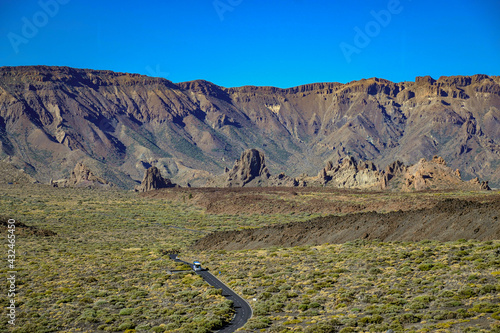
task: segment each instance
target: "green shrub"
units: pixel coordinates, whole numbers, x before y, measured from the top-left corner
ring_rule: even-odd
[[[439,297],[444,298],[450,298],[456,295],[455,294],[454,292],[449,290],[446,290],[442,292],[439,296]]]
[[[131,322],[127,322],[129,321],[125,322],[119,325],[118,328],[119,331],[124,331],[130,329],[132,329],[136,326]]]
[[[244,329],[254,330],[259,329],[264,329],[269,327],[271,323],[271,320],[266,317],[258,316],[250,319],[244,327]]]
[[[334,319],[328,322],[323,322],[317,323],[307,327],[305,331],[307,333],[337,333],[338,331],[339,326],[341,325],[339,321]]]
[[[360,319],[359,322],[363,324],[378,324],[382,323],[384,319],[382,316],[378,315],[375,315],[371,316],[367,316]]]
[[[474,305],[470,310],[478,313],[492,313],[498,311],[500,311],[500,305],[486,302],[483,302],[475,304]]]
[[[129,315],[133,313],[134,311],[134,309],[132,308],[127,308],[120,310],[119,315]]]
[[[458,298],[463,299],[465,299],[473,297],[477,295],[477,291],[473,289],[470,287],[465,287],[458,290]]]
[[[421,316],[409,313],[405,313],[397,317],[397,318],[402,324],[406,324],[417,323],[421,321]]]
[[[381,269],[377,268],[371,268],[368,272],[369,274],[374,275],[378,275],[384,272]]]
[[[422,264],[418,266],[418,269],[421,271],[430,271],[434,266],[434,265],[430,263],[425,263],[427,264]]]

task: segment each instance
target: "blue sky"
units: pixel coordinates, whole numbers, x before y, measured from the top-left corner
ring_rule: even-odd
[[[380,77],[395,81],[413,81],[415,76],[470,75],[480,73],[500,76],[500,2],[495,0],[464,1],[390,0],[373,1],[267,0],[148,1],[42,0],[38,1],[0,0],[0,66],[37,65],[56,65],[137,73],[164,77],[174,82],[204,79],[222,86],[265,85],[284,88],[314,82],[346,82],[372,77]]]

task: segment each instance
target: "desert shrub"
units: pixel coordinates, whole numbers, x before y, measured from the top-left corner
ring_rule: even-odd
[[[246,295],[254,295],[258,292],[255,289],[251,288],[244,288],[242,291],[243,294]]]
[[[469,318],[474,316],[474,314],[462,308],[455,311],[457,313],[457,317],[462,319]]]
[[[155,326],[151,328],[151,332],[152,331],[156,333],[161,333],[165,332],[166,328],[165,326],[161,327],[163,326]],[[170,329],[175,329],[176,327],[172,328]]]
[[[457,300],[443,300],[439,302],[442,307],[455,307],[462,306],[463,304],[461,301]]]
[[[380,269],[375,267],[373,268],[371,268],[368,272],[369,274],[374,275],[375,275],[375,276],[380,274],[384,272]]]
[[[342,328],[339,332],[340,333],[349,333],[356,332],[356,329],[353,327],[346,327]]]
[[[134,309],[132,308],[125,308],[121,310],[120,309],[119,315],[129,315],[133,313],[134,311]]]
[[[500,311],[500,305],[487,302],[483,302],[475,304],[474,304],[470,311],[473,311],[479,313],[492,313],[498,311]]]
[[[493,293],[499,291],[500,291],[500,285],[494,286],[496,285],[487,284],[483,286],[482,286],[480,290],[480,293],[483,294]]]
[[[424,263],[426,264],[422,264],[417,267],[420,271],[430,271],[434,266],[433,264],[429,263]]]
[[[449,290],[446,290],[439,294],[439,297],[444,298],[450,298],[456,295],[455,294],[453,291]]]
[[[476,290],[472,288],[467,286],[458,290],[458,298],[463,299],[469,298],[473,297],[477,295],[477,291]]]
[[[369,324],[378,324],[382,323],[384,319],[382,316],[378,315],[374,315],[372,316],[367,316],[360,319],[359,322],[364,325]]]
[[[250,319],[244,327],[244,329],[254,330],[257,329],[264,329],[269,327],[271,323],[271,321],[269,318],[261,316],[257,316]]]
[[[416,323],[420,322],[421,318],[421,316],[410,313],[404,313],[406,314],[399,315],[397,318],[398,321],[403,324],[407,324]]]
[[[270,311],[270,307],[268,303],[267,305],[267,302],[262,302],[260,303],[259,303],[254,306],[253,307],[253,311],[255,315],[260,316],[268,315]]]
[[[134,323],[133,323],[129,321],[125,322],[119,325],[118,328],[119,331],[123,331],[127,330],[132,329],[135,327]]]
[[[309,309],[305,311],[301,314],[304,316],[308,316],[312,317],[320,315],[319,314],[319,312],[317,310],[313,309]]]
[[[339,326],[342,324],[337,320],[333,319],[328,322],[324,322],[316,323],[307,327],[305,331],[307,333],[337,333],[339,330]]]
[[[280,290],[277,286],[273,285],[272,285],[265,289],[266,292],[273,293],[279,292]]]
[[[78,317],[77,321],[87,322],[90,323],[94,323],[98,322],[97,318],[97,314],[95,310],[91,309],[85,309],[82,314]]]

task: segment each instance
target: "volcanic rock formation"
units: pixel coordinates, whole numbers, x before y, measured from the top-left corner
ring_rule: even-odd
[[[424,158],[423,158],[416,164],[406,168],[406,172],[404,174],[404,182],[401,187],[403,191],[434,189],[432,190],[451,189],[474,190],[490,190],[487,180],[482,182],[475,178],[465,183],[461,178],[459,170],[454,170],[447,166],[446,163],[442,157],[434,156],[432,160],[428,161]]]
[[[339,164],[334,166],[333,162],[328,162],[325,168],[321,170],[315,180],[311,181],[314,183],[318,183],[318,182],[324,186],[330,186],[340,188],[349,188],[368,189],[375,188],[380,189],[382,176],[375,165],[370,161],[357,161],[354,157],[350,156],[341,160]]]
[[[283,172],[277,175],[271,175],[266,165],[264,153],[256,149],[247,149],[241,154],[241,158],[235,161],[233,168],[230,170],[225,170],[224,174],[212,178],[206,185],[210,187],[251,187],[274,186],[284,186],[288,187],[305,186],[306,183],[295,178],[288,176]]]
[[[140,192],[145,192],[153,190],[165,188],[178,187],[178,185],[174,184],[171,180],[167,178],[163,178],[158,168],[153,166],[147,169],[141,184],[135,188],[135,191]]]
[[[351,156],[341,159],[336,165],[330,160],[315,178],[304,175],[295,178],[288,176],[283,172],[277,175],[271,175],[265,163],[265,155],[257,149],[250,149],[243,152],[240,159],[236,160],[232,169],[212,179],[207,185],[214,187],[229,187],[284,186],[288,187],[307,186],[325,186],[346,189],[379,190],[388,190],[407,191],[437,189],[442,190],[446,189],[465,190],[490,190],[487,181],[480,181],[477,177],[467,182],[461,179],[460,171],[451,169],[442,157],[434,156],[429,162],[424,158],[414,165],[408,166],[399,161],[394,162],[387,166],[384,171],[379,171],[376,165],[370,161],[359,161]]]
[[[253,181],[254,186],[269,179],[270,175],[269,171],[265,164],[265,155],[256,149],[248,149],[243,152],[240,159],[236,161],[233,167],[229,172],[227,176],[226,185],[228,187],[242,187]]]
[[[77,187],[100,188],[108,188],[114,185],[101,177],[96,176],[86,165],[79,161],[76,165],[71,174],[69,179],[63,179],[55,181],[50,180],[50,184],[55,187]]]

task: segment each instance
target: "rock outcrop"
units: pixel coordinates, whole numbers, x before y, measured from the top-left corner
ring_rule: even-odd
[[[395,162],[398,164],[393,164],[387,167],[384,176],[383,188],[406,191],[421,190],[443,190],[447,189],[466,190],[490,190],[487,181],[481,181],[477,178],[467,181],[463,181],[459,170],[454,170],[450,168],[442,157],[438,156],[434,156],[431,161],[423,158],[417,163],[408,167],[400,162]]]
[[[396,177],[400,177],[404,175],[406,173],[407,169],[403,162],[399,161],[395,161],[386,167],[386,168],[383,175],[382,183],[381,185],[382,189],[387,189],[391,180]]]
[[[390,164],[381,172],[372,161],[357,161],[352,155],[342,159],[337,163],[329,161],[316,177],[309,177],[305,175],[296,178],[288,176],[283,172],[277,175],[271,175],[265,163],[265,158],[263,153],[256,149],[250,149],[244,151],[231,170],[213,179],[208,185],[215,187],[272,187],[276,186],[293,187],[313,186],[331,187],[343,189],[380,190],[408,191],[433,190],[489,190],[488,182],[481,181],[477,178],[467,181],[463,181],[459,170],[454,170],[448,166],[445,160],[439,156],[435,156],[429,161],[423,158],[416,164],[409,166],[400,161],[396,161]]]
[[[236,161],[232,169],[228,172],[226,182],[226,187],[243,187],[246,185],[255,186],[267,181],[271,176],[268,169],[265,164],[265,158],[263,153],[256,149],[248,149],[243,152],[240,159]]]
[[[113,186],[111,183],[103,178],[96,175],[91,171],[91,169],[82,162],[78,162],[72,172],[68,179],[62,179],[54,181],[51,179],[50,184],[54,187],[76,187],[99,188],[109,188]]]
[[[423,158],[417,163],[408,167],[402,161],[396,161],[388,165],[384,171],[379,171],[375,165],[369,161],[358,161],[352,157],[343,158],[336,166],[330,161],[318,174],[315,178],[306,179],[308,184],[314,186],[329,186],[339,188],[361,189],[368,190],[395,190],[399,191],[442,190],[491,190],[487,181],[481,181],[477,178],[466,181],[462,180],[460,171],[448,167],[446,162],[441,156],[434,156],[430,161]]]
[[[325,167],[321,170],[316,178],[309,181],[314,184],[319,184],[323,186],[328,186],[340,188],[374,189],[375,188],[380,189],[381,185],[382,175],[372,161],[357,161],[353,156],[344,157],[336,166],[330,160]]]
[[[252,148],[246,150],[241,154],[241,158],[235,161],[233,168],[230,170],[225,170],[223,174],[212,178],[207,184],[208,187],[269,187],[282,186],[287,187],[306,186],[306,182],[302,180],[288,176],[283,172],[277,175],[271,175],[265,161],[265,157],[264,153],[256,149]]]
[[[153,166],[147,169],[142,182],[141,185],[137,186],[135,189],[136,192],[145,192],[158,189],[166,188],[179,187],[178,185],[174,184],[171,180],[167,178],[163,178],[158,168]]]
[[[485,190],[491,190],[491,188],[489,186],[489,185],[488,181],[480,181],[479,178],[475,177],[468,182],[474,189]]]

